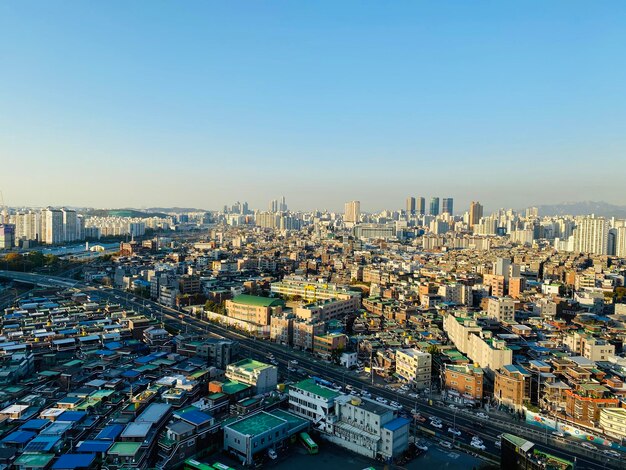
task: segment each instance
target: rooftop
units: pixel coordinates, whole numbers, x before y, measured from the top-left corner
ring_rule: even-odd
[[[267,412],[261,412],[227,425],[231,429],[244,435],[254,436],[265,432],[285,424],[288,422],[275,416]]]
[[[304,391],[321,397],[327,399],[333,399],[340,395],[335,391],[319,385],[312,379],[305,379],[291,386],[294,388],[300,389]]]
[[[244,294],[241,294],[234,297],[232,301],[236,303],[259,307],[263,307],[284,306],[284,301],[280,299],[263,297],[256,296]]]

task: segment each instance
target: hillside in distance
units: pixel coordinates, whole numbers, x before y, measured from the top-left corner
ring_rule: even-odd
[[[626,206],[622,205],[616,205],[601,201],[585,201],[581,202],[565,202],[557,204],[543,205],[538,206],[540,216],[576,215],[587,215],[594,214],[597,216],[622,218],[626,218]]]

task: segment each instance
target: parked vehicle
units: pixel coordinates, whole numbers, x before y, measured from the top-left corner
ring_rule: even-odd
[[[452,444],[450,442],[442,440],[440,440],[439,443],[441,446],[442,447],[448,449],[452,449]]]
[[[475,441],[472,441],[470,445],[475,448],[479,449],[480,450],[486,450],[486,447],[482,444]]]
[[[448,433],[450,433],[456,436],[460,436],[462,432],[457,429],[450,427],[448,429]]]

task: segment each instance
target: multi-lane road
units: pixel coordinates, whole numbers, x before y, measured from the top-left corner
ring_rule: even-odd
[[[0,271],[0,277],[33,284],[66,288],[72,287],[97,293],[101,298],[114,302],[156,318],[169,327],[182,331],[201,333],[211,332],[238,341],[245,352],[250,356],[262,359],[271,354],[278,363],[282,375],[287,379],[297,379],[298,374],[289,370],[290,361],[297,360],[296,368],[310,375],[320,376],[344,388],[349,386],[358,391],[365,391],[373,396],[396,402],[402,405],[405,413],[415,410],[428,419],[424,422],[415,421],[416,426],[426,433],[447,441],[466,450],[475,450],[470,446],[471,436],[477,436],[485,443],[486,453],[497,457],[500,453],[495,443],[501,433],[510,432],[531,440],[554,455],[575,461],[578,469],[626,468],[626,459],[616,459],[599,450],[591,450],[580,446],[580,441],[573,438],[562,438],[521,422],[507,421],[492,415],[485,419],[480,419],[474,411],[452,408],[442,403],[432,402],[426,398],[416,399],[370,382],[369,377],[318,360],[305,353],[277,344],[243,335],[218,324],[211,323],[149,300],[139,299],[123,291],[110,288],[99,288],[83,283],[58,277],[6,271]],[[442,423],[441,429],[432,425],[430,417],[438,418]],[[448,427],[462,431],[458,437],[448,433]]]

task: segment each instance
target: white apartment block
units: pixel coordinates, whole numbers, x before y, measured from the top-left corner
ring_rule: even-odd
[[[432,360],[431,355],[413,348],[408,349],[402,349],[396,350],[396,372],[404,382],[407,382],[412,387],[418,389],[426,389],[430,387],[431,377],[431,370]]]
[[[508,324],[515,323],[515,301],[507,297],[502,298],[492,298],[488,299],[487,312],[488,317],[498,320],[499,322]]]
[[[487,331],[483,332],[474,319],[454,316],[451,312],[444,316],[444,330],[460,352],[467,355],[472,361],[478,364],[490,375],[496,370],[505,365],[512,364],[512,350],[506,347],[506,342],[504,341],[491,338],[491,333]]]

